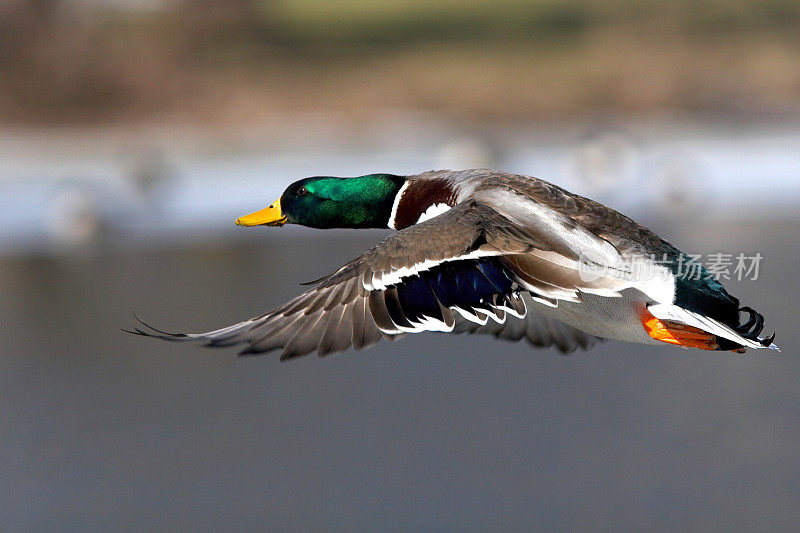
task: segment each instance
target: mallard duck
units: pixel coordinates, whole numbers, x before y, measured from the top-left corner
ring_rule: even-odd
[[[313,177],[293,182],[273,205],[235,220],[239,226],[278,226],[298,224],[314,228],[390,228],[397,232],[328,275],[310,283],[315,286],[281,306],[246,321],[205,333],[183,334],[136,328],[134,333],[174,341],[203,341],[212,346],[247,345],[241,354],[258,354],[282,348],[282,360],[316,351],[321,356],[352,348],[356,350],[421,331],[489,333],[512,342],[524,338],[536,346],[555,346],[563,352],[589,348],[601,339],[743,353],[748,348],[775,348],[773,335],[763,338],[764,316],[733,298],[706,268],[643,226],[612,209],[537,178],[489,170],[430,171],[417,175],[372,174],[353,178]]]

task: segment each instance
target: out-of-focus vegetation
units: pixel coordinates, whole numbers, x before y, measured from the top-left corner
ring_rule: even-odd
[[[166,114],[192,120],[235,121],[260,119],[282,111],[331,110],[362,116],[390,106],[464,115],[506,118],[564,116],[593,112],[650,112],[664,109],[759,114],[798,113],[800,95],[800,3],[793,0],[634,1],[466,0],[424,2],[347,0],[233,0],[222,2],[207,0],[127,0],[84,2],[65,0],[12,0],[0,3],[0,120],[7,122],[96,122],[145,119]]]

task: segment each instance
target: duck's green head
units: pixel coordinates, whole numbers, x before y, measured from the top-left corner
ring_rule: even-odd
[[[317,228],[383,228],[387,227],[396,196],[405,182],[404,177],[387,174],[372,174],[363,176],[350,178],[328,177],[313,177],[300,180],[290,185],[279,199],[268,207],[259,211],[238,218],[235,224],[245,226],[255,226],[259,225],[278,226],[288,223],[297,224]]]

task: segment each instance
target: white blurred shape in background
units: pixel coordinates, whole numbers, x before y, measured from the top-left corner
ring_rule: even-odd
[[[107,246],[141,246],[186,243],[230,234],[235,216],[261,208],[279,196],[288,184],[302,177],[317,175],[351,176],[375,172],[410,174],[438,168],[495,168],[539,177],[608,205],[647,223],[647,217],[659,214],[673,216],[701,210],[704,216],[715,212],[793,213],[800,202],[800,127],[746,128],[670,126],[594,128],[591,134],[566,135],[567,129],[528,127],[519,131],[499,125],[478,135],[457,135],[455,126],[406,117],[374,124],[367,133],[324,122],[331,133],[321,139],[313,118],[272,133],[259,130],[218,139],[189,130],[75,133],[66,130],[29,136],[0,131],[0,225],[0,254],[57,253],[92,242]]]

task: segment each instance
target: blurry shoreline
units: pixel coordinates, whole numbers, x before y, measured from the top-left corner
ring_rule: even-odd
[[[613,0],[604,3],[507,0],[429,4],[427,8],[410,10],[397,0],[381,3],[242,0],[215,2],[204,0],[84,2],[47,0],[5,2],[0,9],[0,125],[67,125],[138,124],[153,121],[221,126],[266,124],[284,115],[334,110],[355,120],[368,120],[385,109],[408,109],[449,119],[554,120],[606,115],[663,117],[678,114],[763,120],[800,117],[800,3],[781,0],[762,2],[630,2]]]

